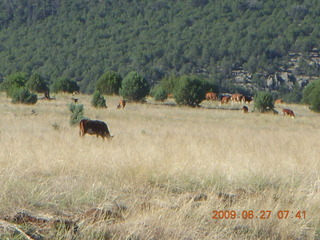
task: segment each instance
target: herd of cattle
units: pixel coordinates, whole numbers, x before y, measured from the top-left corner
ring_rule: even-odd
[[[79,124],[80,132],[79,131],[80,136],[84,136],[85,134],[96,135],[97,137],[101,136],[104,140],[105,138],[110,139],[113,137],[110,132],[106,123],[102,121],[98,120],[92,120],[82,119]],[[221,95],[220,100],[220,104],[226,104],[230,102],[233,103],[243,103],[243,104],[247,103],[249,104],[253,102],[253,97],[247,96],[240,94],[229,94],[227,95]],[[206,95],[206,100],[211,101],[218,100],[218,95],[213,92],[207,92]],[[290,116],[294,118],[295,117],[294,113],[291,109],[283,108],[282,111],[283,115]],[[124,109],[126,105],[126,101],[122,99],[117,106],[117,109]],[[248,113],[249,111],[248,107],[244,105],[241,110],[245,113]],[[277,99],[274,104],[280,104],[284,103],[282,99]]]
[[[234,102],[239,103],[243,102],[244,103],[250,103],[253,101],[253,97],[249,96],[247,96],[240,94],[236,93],[238,94],[222,94],[220,98],[220,103],[222,104],[226,104],[230,102]],[[218,96],[216,93],[212,92],[208,92],[207,94],[206,92],[206,100],[218,100]]]
[[[235,103],[239,103],[248,104],[252,103],[254,99],[250,96],[246,96],[238,93],[234,94],[222,94],[220,98],[220,104]],[[218,96],[216,93],[212,92],[208,92],[207,94],[206,92],[206,100],[210,101],[219,100]],[[290,116],[294,118],[295,117],[294,112],[290,109],[283,108],[282,111],[283,115],[285,115]],[[282,104],[285,102],[281,99],[277,99],[275,102],[275,104]],[[244,113],[249,113],[248,108],[247,106],[243,106],[242,109]]]

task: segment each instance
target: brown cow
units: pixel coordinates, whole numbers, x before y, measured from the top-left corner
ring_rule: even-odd
[[[231,97],[231,101],[234,102],[241,102],[243,98],[243,95],[241,94],[232,94]]]
[[[277,99],[275,102],[275,104],[283,104],[285,102],[281,99]]]
[[[79,131],[80,136],[84,136],[85,134],[96,135],[97,137],[101,136],[103,139],[104,140],[105,138],[110,139],[114,136],[111,136],[107,125],[105,122],[97,120],[90,120],[84,119],[82,120],[81,120],[79,125],[80,129],[80,133]]]
[[[126,101],[122,99],[123,100],[120,100],[118,105],[117,108],[118,109],[122,108],[123,110],[125,108],[126,102]]]
[[[228,103],[230,100],[230,96],[222,96],[221,100],[221,104],[226,103]]]
[[[291,116],[293,119],[295,117],[294,112],[290,109],[283,109],[282,111],[284,115]]]
[[[216,93],[212,92],[208,92],[207,94],[206,92],[206,100],[213,100],[211,101],[216,100],[218,99],[218,98]]]
[[[242,107],[243,113],[248,113],[248,107],[247,106],[244,106]]]

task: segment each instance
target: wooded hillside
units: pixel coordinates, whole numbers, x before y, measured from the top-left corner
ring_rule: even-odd
[[[83,92],[93,92],[95,81],[107,70],[115,70],[123,76],[133,70],[140,72],[150,83],[154,83],[167,76],[190,74],[199,74],[227,86],[234,70],[242,69],[251,74],[260,73],[271,75],[281,71],[291,71],[295,74],[311,76],[318,76],[320,72],[319,62],[310,60],[310,51],[316,51],[320,41],[320,0],[289,0],[285,1],[271,0],[213,0],[160,1],[152,0],[72,0],[68,1],[54,0],[5,0],[0,2],[0,74],[4,76],[21,71],[28,73],[36,72],[53,82],[59,77],[67,77],[78,82]],[[298,63],[292,68],[292,53],[299,56]]]

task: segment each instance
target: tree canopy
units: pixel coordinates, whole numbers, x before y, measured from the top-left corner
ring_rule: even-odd
[[[182,76],[179,80],[179,82],[175,88],[174,97],[176,101],[179,105],[185,105],[195,107],[199,105],[205,98],[206,89],[205,82],[202,80],[194,77]]]
[[[119,94],[119,90],[121,86],[122,78],[119,74],[113,71],[106,71],[97,81],[96,86],[96,90],[97,90],[103,94],[107,94],[110,95],[115,94]]]
[[[150,87],[146,79],[138,73],[134,71],[132,71],[123,79],[120,91],[119,92],[122,97],[127,100],[136,102],[143,101],[144,101],[150,90]]]
[[[60,77],[53,83],[52,87],[52,91],[55,92],[66,92],[71,93],[75,91],[79,91],[79,87],[75,81],[68,79],[64,77]]]
[[[302,101],[307,104],[310,105],[310,109],[317,112],[320,112],[320,79],[318,80],[313,82],[306,87],[303,91],[303,97]]]
[[[46,82],[43,77],[36,73],[34,73],[29,79],[26,84],[27,88],[31,90],[32,91],[41,93],[45,92],[49,90],[48,84]]]
[[[281,69],[288,69],[288,59],[291,52],[302,53],[302,60],[308,63],[308,52],[320,45],[320,0],[289,0],[285,1],[267,0],[235,0],[214,1],[202,0],[172,1],[138,0],[101,1],[97,0],[13,0],[0,2],[0,76],[6,76],[18,72],[25,72],[29,75],[36,72],[52,83],[61,77],[76,81],[83,92],[94,92],[97,79],[108,69],[118,72],[122,77],[133,71],[137,71],[145,77],[151,85],[165,77],[188,75],[216,78],[222,83],[231,76],[231,70],[244,68],[251,73],[264,72],[273,73]],[[299,72],[311,75],[320,75],[320,65],[301,65]]]

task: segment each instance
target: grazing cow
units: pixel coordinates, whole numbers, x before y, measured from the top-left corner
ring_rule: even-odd
[[[241,94],[232,94],[231,97],[231,101],[234,102],[241,102],[243,98],[243,95]]]
[[[293,119],[295,117],[294,112],[290,109],[283,109],[282,111],[284,115],[291,116]]]
[[[222,96],[221,100],[221,104],[227,103],[226,104],[230,101],[230,96]]]
[[[248,103],[249,104],[253,101],[253,97],[247,96],[243,96],[242,100],[244,103]]]
[[[126,101],[122,99],[123,100],[120,100],[118,105],[117,108],[118,109],[122,108],[123,110],[125,108],[126,102]]]
[[[275,102],[275,104],[283,104],[285,102],[281,99],[277,99]]]
[[[213,100],[211,101],[216,100],[218,99],[218,98],[216,93],[212,92],[208,92],[207,94],[206,92],[206,100]]]
[[[97,137],[101,136],[103,139],[106,138],[110,139],[114,136],[111,136],[106,123],[102,121],[96,120],[88,120],[84,119],[82,120],[81,120],[79,125],[80,129],[80,133],[79,131],[80,136],[84,136],[85,134],[96,135]]]
[[[244,106],[242,107],[243,113],[248,113],[248,107],[247,106]]]

